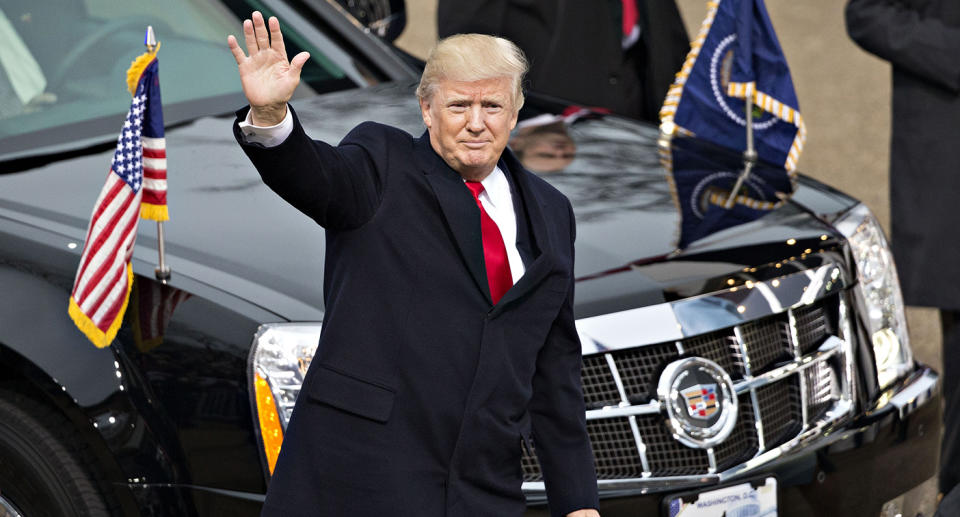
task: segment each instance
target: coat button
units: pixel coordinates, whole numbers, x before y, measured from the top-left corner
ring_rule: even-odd
[[[613,75],[609,76],[609,83],[612,85],[616,85],[618,82],[618,78],[616,75]]]

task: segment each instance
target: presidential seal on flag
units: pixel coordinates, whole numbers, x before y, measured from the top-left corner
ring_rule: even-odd
[[[783,168],[793,176],[806,138],[806,130],[788,66],[765,7],[763,0],[714,0],[709,2],[707,15],[684,63],[668,92],[660,112],[661,128],[667,134],[694,135],[729,149],[744,151],[748,148],[746,130],[748,124],[755,134],[756,151],[760,159]],[[753,103],[748,120],[746,113],[747,100]]]

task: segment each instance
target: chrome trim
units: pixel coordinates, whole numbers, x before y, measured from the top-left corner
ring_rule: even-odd
[[[838,354],[846,343],[835,336],[829,336],[816,352],[778,367],[761,375],[736,383],[735,388],[738,395],[749,390],[759,388],[778,381],[792,374],[802,371],[816,363],[826,360]]]
[[[685,351],[681,340],[677,340],[675,343],[679,355],[684,355]]]
[[[764,437],[763,426],[759,406],[758,396],[755,389],[750,391],[751,400],[753,409],[755,426],[758,440],[758,450],[757,455],[766,450],[766,446]]]
[[[856,368],[849,293],[840,292],[838,300],[838,335],[828,335],[818,349],[804,356],[799,349],[797,321],[791,307],[761,315],[750,320],[786,313],[789,324],[789,338],[794,359],[754,378],[750,366],[750,350],[743,340],[742,329],[734,324],[733,334],[744,361],[745,378],[733,385],[737,395],[750,392],[758,441],[758,452],[752,459],[717,473],[715,451],[708,452],[711,473],[695,476],[654,477],[645,462],[643,477],[598,480],[602,497],[683,489],[734,479],[788,460],[799,450],[824,447],[851,436],[859,430],[839,428],[853,418],[856,403],[854,398]],[[806,383],[804,376],[806,369],[825,361],[840,378],[840,396],[817,420],[805,422],[805,427],[787,442],[768,450],[764,438],[757,389],[796,374]],[[880,400],[874,410],[878,412],[895,411],[904,417],[929,400],[936,391],[939,379],[935,372],[925,371],[914,377],[897,391]],[[662,403],[655,401],[645,405],[609,407],[588,412],[588,419],[628,416],[635,424],[635,416],[659,413],[665,410]],[[817,283],[826,289],[825,279],[835,280],[831,294],[844,282],[844,271],[825,267],[792,275],[804,275],[814,290]],[[524,492],[534,500],[544,497],[542,483],[523,483]],[[807,415],[806,384],[801,386],[803,410],[808,421],[813,415]],[[804,296],[801,305],[821,298]],[[674,340],[678,351],[683,355],[682,341]]]
[[[756,377],[748,376],[733,385],[736,395],[749,392],[753,408],[753,414],[758,442],[758,451],[756,456],[744,464],[751,464],[758,458],[771,458],[764,439],[762,419],[759,411],[759,402],[756,389],[777,382],[793,374],[799,374],[803,378],[802,372],[816,364],[836,356],[843,350],[849,349],[851,344],[835,336],[829,336],[814,353],[796,360]],[[635,417],[641,415],[659,414],[666,409],[659,399],[643,405],[629,405],[622,382],[611,354],[605,356],[616,384],[621,395],[621,405],[586,411],[586,419],[590,420],[621,417],[628,417],[644,471],[642,479],[653,479],[642,436],[637,427]],[[853,410],[852,398],[842,393],[840,400],[836,402],[833,409],[823,416],[827,423],[845,416]],[[810,436],[809,431],[819,432],[825,425],[816,424],[812,426],[807,423],[799,436]],[[806,414],[806,404],[804,395],[804,414]],[[773,451],[784,449],[782,445]],[[601,485],[609,480],[601,480]],[[716,469],[715,462],[712,468]]]
[[[837,439],[844,437],[844,433],[834,433],[830,435],[822,436],[827,426],[835,424],[849,413],[853,405],[848,401],[840,400],[808,429],[802,432],[790,440],[783,444],[719,474],[721,482],[741,475],[766,465],[771,461],[779,457],[784,456],[795,449],[810,446],[816,444],[822,446],[828,445]],[[816,439],[822,437],[821,441]]]
[[[628,419],[643,469],[642,476],[648,477],[652,474],[646,453],[646,447],[636,422],[636,413],[627,413]],[[620,407],[625,408],[629,407],[630,403],[617,367],[612,355],[608,353],[604,355],[605,359],[621,398]],[[602,409],[597,414],[596,410],[587,412],[586,418],[589,420],[597,418],[610,418],[611,412],[606,412]],[[660,412],[659,403],[657,403],[655,410],[650,413]],[[595,415],[590,415],[592,411]]]
[[[642,439],[642,437],[637,424],[635,416],[630,416],[628,419],[632,430],[643,470],[642,475],[644,477],[650,477],[652,473],[646,453],[646,446]]]
[[[888,403],[892,405],[896,408],[901,419],[905,418],[934,396],[938,388],[939,382],[939,375],[930,369],[926,369],[921,376],[915,379],[909,384],[900,389],[900,391],[890,398]]]
[[[713,474],[717,472],[717,464],[715,456],[715,452],[713,447],[711,447],[706,449],[708,460],[708,473]]]
[[[829,336],[824,342],[814,353],[780,366],[756,377],[745,376],[743,380],[732,384],[737,395],[777,382],[793,374],[801,372],[819,362],[825,361],[834,356],[847,347],[848,343],[835,336]],[[660,412],[664,407],[662,401],[655,400],[643,405],[622,405],[626,400],[619,374],[613,369],[615,380],[623,398],[620,406],[613,406],[587,411],[585,416],[589,420],[603,418],[610,418],[624,416],[654,414]],[[754,400],[755,412],[757,402]]]
[[[704,485],[717,483],[720,479],[719,474],[707,474],[699,476],[682,476],[639,478],[613,479],[609,480],[598,480],[598,485],[602,491],[613,490],[631,490],[641,494],[661,490],[684,488],[697,485]],[[543,497],[545,493],[545,483],[541,481],[535,482],[524,482],[521,487],[527,497]]]
[[[745,343],[743,339],[741,330],[739,326],[733,328],[734,334],[734,338],[742,360],[744,371],[744,378],[752,378],[748,351]]]
[[[848,305],[844,296],[839,296],[839,317],[838,324],[841,334],[841,338],[844,342],[844,360],[843,367],[845,378],[842,384],[841,400],[854,401],[856,393],[856,376],[853,346],[853,336]]]
[[[604,354],[605,360],[610,370],[621,399],[620,406],[626,406],[630,404],[621,378],[619,372],[612,355],[613,354]]]
[[[630,405],[610,406],[599,409],[591,410],[586,411],[586,419],[589,420],[644,415],[657,414],[661,412],[663,406],[659,400],[654,400],[649,403],[641,405]]]
[[[826,414],[807,430],[785,443],[725,471],[699,476],[681,476],[619,479],[613,480],[597,480],[602,496],[611,491],[624,490],[634,493],[644,494],[657,491],[681,489],[727,481],[749,473],[761,467],[770,467],[776,459],[786,459],[787,455],[801,449],[815,447],[820,448],[828,446],[855,433],[856,429],[824,434],[823,432],[828,426],[837,424],[852,411],[852,402],[840,400]],[[542,497],[545,491],[544,482],[526,482],[521,486],[526,496],[534,498]]]
[[[809,424],[806,375],[804,374],[798,374],[798,381],[800,390],[802,425],[802,429],[807,429]],[[794,353],[794,357],[798,360],[802,360],[802,351],[800,351],[796,318],[793,309],[788,311],[788,318],[789,332],[792,348]]]
[[[583,355],[667,342],[675,342],[682,339],[730,327],[808,304],[846,288],[847,281],[841,264],[831,262],[816,268],[797,272],[763,282],[755,282],[685,299],[580,319],[575,323],[581,339]],[[704,310],[709,310],[710,318],[703,318]],[[837,281],[823,281],[828,277]]]
[[[707,449],[721,443],[728,438],[735,428],[739,408],[736,390],[728,373],[717,363],[701,357],[689,357],[674,361],[667,365],[661,374],[657,387],[657,395],[661,405],[665,409],[668,423],[675,440],[691,448]],[[703,375],[716,385],[716,396],[720,414],[707,416],[701,423],[691,421],[702,419],[690,414],[686,397],[680,390],[687,390],[700,385],[695,375]],[[682,385],[686,378],[692,379],[695,384]],[[708,425],[713,418],[717,419]],[[700,394],[700,388],[695,391]]]
[[[749,391],[753,413],[755,430],[757,434],[758,444],[758,448],[757,455],[765,450],[765,442],[763,434],[763,428],[756,388],[751,388]],[[743,359],[744,375],[744,380],[748,382],[753,380],[750,366],[749,353],[746,344],[743,339],[740,327],[734,327],[734,335],[738,348]]]
[[[0,493],[0,515],[7,517],[22,517],[23,515],[13,504]]]

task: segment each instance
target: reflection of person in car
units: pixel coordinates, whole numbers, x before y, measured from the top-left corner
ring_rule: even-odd
[[[517,132],[510,140],[510,147],[526,168],[535,172],[543,173],[560,172],[573,161],[576,151],[575,143],[568,133],[566,123],[562,120],[542,124],[527,124],[519,123]]]

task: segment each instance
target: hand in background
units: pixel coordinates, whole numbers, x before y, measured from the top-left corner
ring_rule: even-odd
[[[244,37],[248,55],[244,54],[233,34],[228,37],[228,44],[237,62],[243,90],[251,107],[251,123],[260,126],[271,126],[280,123],[286,114],[286,106],[300,80],[300,74],[303,66],[309,57],[309,53],[301,52],[288,62],[279,22],[276,17],[269,18],[269,34],[261,12],[255,11],[252,15],[252,22],[249,18],[243,22]]]
[[[566,517],[601,517],[598,511],[594,509],[583,509],[568,513]]]

